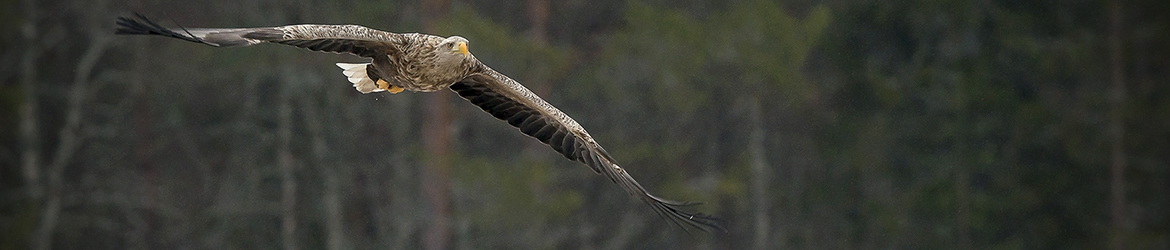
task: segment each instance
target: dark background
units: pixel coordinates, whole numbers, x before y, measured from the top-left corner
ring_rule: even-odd
[[[450,0],[383,2],[346,0],[124,1],[1,0],[0,15],[0,247],[6,249],[924,249],[1170,249],[1170,75],[1170,1],[1073,1],[972,0],[968,1],[792,1]],[[301,23],[358,24],[382,30],[465,36],[479,60],[523,83],[581,123],[628,171],[653,193],[670,199],[705,202],[692,210],[722,217],[728,233],[684,233],[606,180],[449,93],[358,94],[333,63],[365,61],[354,56],[317,53],[270,43],[242,48],[215,48],[161,37],[113,36],[114,19],[138,11],[169,27],[259,27]]]

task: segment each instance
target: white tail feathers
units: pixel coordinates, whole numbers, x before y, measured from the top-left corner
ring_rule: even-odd
[[[378,87],[374,81],[368,77],[366,70],[369,63],[356,64],[348,63],[336,63],[337,66],[343,69],[343,73],[358,91],[362,93],[367,93],[385,91],[385,89],[378,88]]]

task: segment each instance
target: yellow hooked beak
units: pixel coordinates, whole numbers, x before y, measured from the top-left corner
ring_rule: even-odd
[[[467,46],[465,42],[458,42],[456,45],[455,51],[459,52],[461,55],[466,56],[467,56],[468,52],[468,50]]]

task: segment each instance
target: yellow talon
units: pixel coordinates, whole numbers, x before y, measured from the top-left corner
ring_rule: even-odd
[[[387,90],[389,92],[393,94],[396,94],[403,91],[404,89],[400,87],[391,85],[387,82],[381,79],[379,79],[376,83],[379,89]]]
[[[383,89],[385,90],[389,88],[389,83],[381,79],[378,79],[376,83],[376,84],[379,89]]]

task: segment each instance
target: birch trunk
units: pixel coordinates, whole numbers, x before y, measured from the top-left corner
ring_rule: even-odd
[[[753,97],[750,104],[749,115],[749,119],[752,127],[748,144],[751,160],[751,172],[753,177],[751,180],[751,187],[753,199],[755,206],[753,213],[754,225],[753,249],[772,249],[770,242],[770,224],[771,220],[768,213],[771,209],[771,196],[769,195],[770,177],[771,172],[768,166],[765,146],[764,145],[766,133],[763,127],[762,114],[760,101],[758,97]]]

